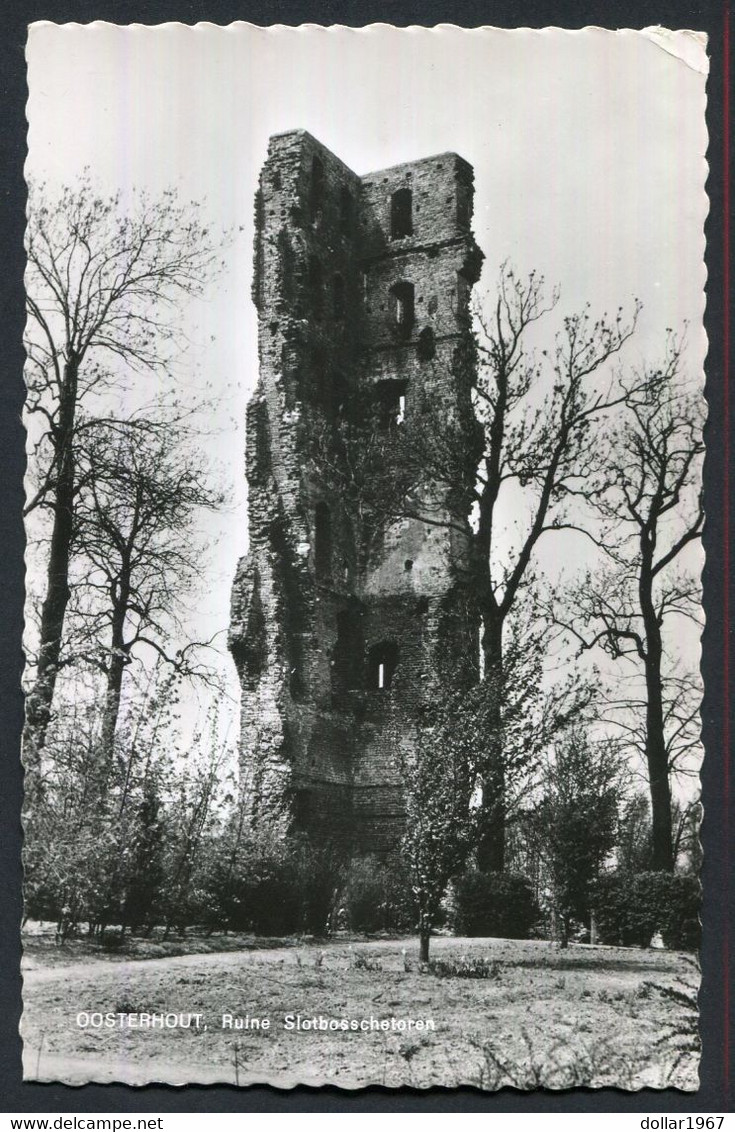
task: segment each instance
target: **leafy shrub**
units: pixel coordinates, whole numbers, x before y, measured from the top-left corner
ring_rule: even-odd
[[[342,898],[349,925],[353,930],[365,932],[395,932],[409,929],[412,925],[409,888],[401,866],[394,862],[389,864],[371,855],[351,861],[347,874]]]
[[[591,887],[591,900],[595,909],[599,940],[604,943],[628,946],[648,947],[655,929],[655,911],[646,893],[638,882],[638,878],[646,874],[631,874],[622,872],[601,876]]]
[[[509,873],[484,873],[470,868],[454,880],[451,904],[450,924],[456,934],[477,937],[497,937],[515,939],[529,938],[529,933],[539,914],[530,882],[521,875]]]
[[[492,961],[484,957],[469,956],[462,956],[458,958],[431,960],[428,965],[429,972],[440,978],[446,978],[450,977],[471,979],[496,980],[500,977],[500,964],[496,961]]]
[[[696,877],[662,872],[647,872],[634,874],[619,872],[603,876],[592,886],[591,897],[595,907],[598,927],[602,943],[647,947],[655,931],[660,931],[666,948],[695,950],[699,947],[700,929],[698,917],[700,905],[699,883]]]
[[[244,845],[238,858],[236,870],[215,868],[209,876],[206,897],[208,922],[235,930],[253,931],[257,934],[278,936],[299,932],[323,934],[342,880],[342,867],[332,848],[313,845],[304,837],[296,835],[286,839],[262,836]]]
[[[664,945],[672,949],[698,950],[701,942],[701,926],[699,920],[701,905],[701,890],[698,878],[690,875],[662,875],[668,883],[664,888],[667,899],[659,901],[659,916],[658,927],[662,934]]]
[[[296,930],[298,918],[298,897],[294,877],[290,873],[288,855],[281,846],[256,846],[241,863],[235,897],[236,909],[232,911],[229,926],[234,929],[243,928],[257,933],[279,935]]]
[[[25,881],[23,890],[24,898],[24,913],[26,918],[44,921],[57,921],[60,917],[63,902],[56,887],[34,873],[30,878]]]
[[[99,942],[101,949],[107,952],[113,953],[121,950],[126,946],[127,942],[122,932],[113,930],[113,931],[107,930],[101,936]]]
[[[321,935],[325,933],[327,924],[343,881],[344,865],[342,857],[330,846],[315,845],[301,834],[288,839],[287,872],[288,884],[292,887],[297,916],[296,930]]]

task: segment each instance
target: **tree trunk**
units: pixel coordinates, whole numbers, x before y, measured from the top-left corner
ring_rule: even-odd
[[[114,746],[121,701],[121,694],[124,672],[129,659],[129,654],[125,642],[124,632],[131,596],[130,569],[129,560],[126,556],[113,598],[111,626],[110,657],[106,683],[105,704],[102,723],[101,740],[101,758],[103,765],[111,769],[113,765],[115,751]],[[131,749],[120,802],[119,813],[121,819],[126,806],[135,751]]]
[[[663,731],[663,716],[662,693],[660,676],[646,665],[647,704],[646,717],[647,732],[646,737],[646,752],[652,807],[652,869],[673,872],[672,826],[671,819],[671,797],[666,749]]]
[[[429,957],[430,933],[428,930],[421,930],[419,938],[420,944],[420,949],[419,958],[421,963],[429,963]]]
[[[111,660],[107,681],[104,713],[102,727],[102,751],[103,757],[110,761],[113,754],[115,736],[120,707],[122,680],[125,664],[125,659],[122,653],[114,653]]]
[[[650,556],[645,549],[639,584],[639,596],[644,625],[646,642],[645,671],[646,693],[646,754],[652,810],[652,869],[673,872],[671,797],[668,762],[665,742],[662,680],[662,645],[660,625],[652,598],[652,578],[648,560]]]
[[[568,921],[566,915],[563,913],[558,904],[554,903],[551,909],[551,938],[554,943],[558,945],[560,949],[567,949],[569,940],[568,929]]]
[[[74,507],[76,487],[76,474],[73,444],[77,396],[78,362],[72,359],[65,366],[63,391],[59,409],[57,451],[58,455],[52,529],[48,564],[46,593],[42,607],[39,648],[35,681],[26,701],[26,718],[23,735],[23,743],[27,769],[32,773],[39,771],[40,756],[45,744],[59,667],[64,621],[70,595],[69,584],[69,570],[74,529]]]
[[[505,791],[506,787],[502,730],[503,662],[502,637],[503,623],[495,611],[484,614],[482,645],[485,665],[484,678],[489,698],[487,745],[484,771],[482,777],[482,810],[477,852],[477,862],[479,870],[502,872],[505,864],[506,804]]]

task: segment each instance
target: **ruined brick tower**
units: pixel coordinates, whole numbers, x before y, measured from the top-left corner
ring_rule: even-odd
[[[249,488],[249,553],[239,564],[233,590],[230,647],[242,685],[241,779],[244,798],[254,822],[265,816],[342,845],[349,853],[391,852],[401,835],[402,802],[395,757],[396,741],[410,742],[411,722],[446,670],[476,679],[477,625],[464,599],[462,576],[467,565],[469,496],[474,474],[476,424],[471,399],[475,365],[468,299],[483,260],[471,233],[473,169],[456,154],[446,153],[360,177],[306,132],[298,130],[272,137],[257,196],[253,297],[259,316],[259,380],[247,410],[247,476]],[[402,474],[396,461],[409,450],[419,462],[418,482],[412,482],[415,516],[394,514],[367,528],[352,470],[377,445],[386,483]],[[429,465],[422,477],[419,455],[429,433],[438,441],[443,428],[466,438],[465,470],[444,484]],[[329,442],[359,417],[349,449]]]

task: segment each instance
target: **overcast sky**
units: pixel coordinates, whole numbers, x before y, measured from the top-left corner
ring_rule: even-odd
[[[305,127],[359,174],[451,149],[475,166],[475,235],[487,258],[480,287],[491,289],[501,262],[509,258],[522,273],[535,269],[561,287],[560,314],[589,302],[596,313],[631,305],[634,295],[644,303],[638,332],[626,355],[631,361],[660,356],[665,329],[690,321],[689,364],[694,375],[700,372],[706,348],[701,322],[704,307],[705,123],[706,54],[702,40],[688,32],[664,34],[437,28],[275,28],[162,25],[161,27],[33,24],[29,38],[29,175],[56,183],[74,183],[86,166],[103,191],[159,190],[176,184],[185,198],[204,200],[213,224],[242,229],[227,253],[228,269],[205,303],[190,312],[194,362],[226,393],[215,443],[235,498],[233,508],[217,521],[218,548],[201,614],[210,631],[227,625],[230,580],[247,544],[243,449],[245,403],[257,373],[255,316],[250,299],[253,197],[271,133]]]

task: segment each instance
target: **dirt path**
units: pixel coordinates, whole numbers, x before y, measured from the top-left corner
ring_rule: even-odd
[[[144,958],[121,960],[112,960],[105,958],[90,957],[64,965],[46,966],[36,958],[24,959],[22,963],[23,978],[31,985],[53,982],[59,979],[73,979],[82,976],[113,980],[147,971],[168,971],[197,967],[238,967],[249,961],[281,963],[287,960],[294,962],[297,953],[337,950],[343,951],[348,944],[344,940],[326,941],[316,947],[312,942],[301,947],[295,946],[203,952],[158,958]],[[382,940],[364,944],[354,944],[355,950],[370,950],[396,947],[396,940]],[[414,941],[408,940],[406,947],[417,946]]]
[[[113,961],[91,958],[63,966],[44,967],[33,960],[22,963],[23,978],[30,986],[83,976],[113,980],[145,971],[168,971],[185,968],[215,966],[238,966],[248,959],[257,958],[262,961],[277,962],[294,953],[294,948],[276,948],[278,949],[210,952],[152,959],[136,959]]]

